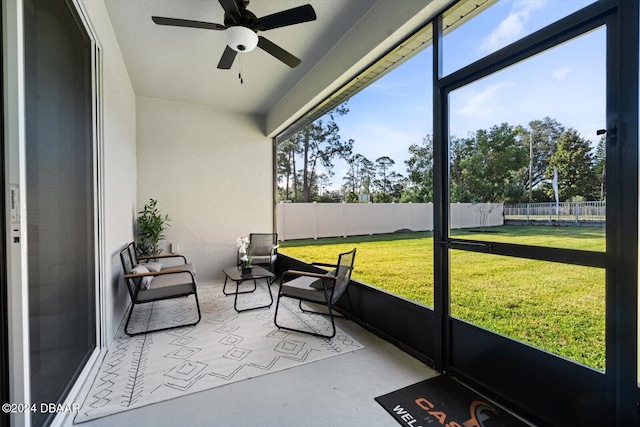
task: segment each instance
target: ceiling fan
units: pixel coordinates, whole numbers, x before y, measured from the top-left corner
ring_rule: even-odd
[[[293,8],[259,18],[245,8],[249,5],[249,0],[218,0],[224,10],[224,25],[215,23],[164,17],[152,16],[152,21],[159,25],[207,29],[221,31],[225,31],[227,45],[218,64],[217,69],[230,69],[238,52],[248,52],[253,50],[256,46],[268,53],[292,68],[300,64],[301,60],[264,37],[256,35],[258,31],[264,31],[316,20],[316,15],[313,7],[309,4]]]

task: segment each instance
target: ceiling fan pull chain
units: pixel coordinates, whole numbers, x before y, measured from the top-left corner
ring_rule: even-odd
[[[241,84],[243,84],[242,71],[242,54],[240,54],[239,57],[239,77],[238,75]]]

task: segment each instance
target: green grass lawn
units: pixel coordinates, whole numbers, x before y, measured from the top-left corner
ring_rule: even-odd
[[[451,254],[451,286],[452,314],[458,318],[600,370],[604,370],[605,352],[604,340],[605,322],[605,271],[601,269],[454,250]],[[358,247],[353,278],[424,305],[433,307],[433,235],[427,232],[312,240],[285,241],[281,245],[280,252],[305,261],[335,262],[338,253]],[[597,251],[604,251],[604,228],[568,227],[527,227],[505,226],[490,229],[489,232],[457,230],[451,234],[462,238]]]

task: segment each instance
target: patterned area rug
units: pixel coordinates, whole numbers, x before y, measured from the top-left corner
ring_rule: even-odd
[[[335,338],[330,340],[299,333],[279,330],[274,324],[275,301],[271,308],[237,313],[233,307],[233,296],[225,297],[222,292],[222,285],[208,284],[197,286],[203,320],[194,327],[188,327],[130,337],[123,333],[122,325],[103,362],[84,404],[73,422],[78,423],[247,379],[360,349],[365,347],[338,328]],[[184,323],[197,317],[194,296],[171,301],[163,301],[136,307],[132,318],[130,330],[145,329]],[[304,328],[324,333],[331,328],[329,319],[324,316],[306,314],[299,312],[296,301],[282,299],[278,317],[283,325]],[[268,303],[269,298],[265,284],[260,284],[255,292],[238,296],[238,308]],[[277,283],[271,286],[275,298]],[[244,284],[240,286],[250,289],[254,285]]]

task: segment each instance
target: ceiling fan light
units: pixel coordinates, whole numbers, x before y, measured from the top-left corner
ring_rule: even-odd
[[[225,31],[228,46],[238,52],[248,52],[252,50],[257,46],[258,40],[257,34],[252,30],[243,26],[230,26]]]

